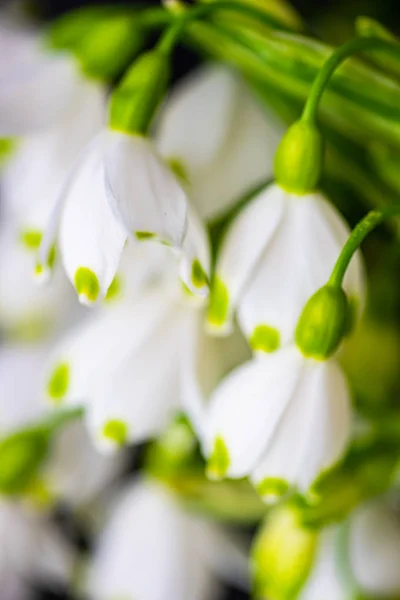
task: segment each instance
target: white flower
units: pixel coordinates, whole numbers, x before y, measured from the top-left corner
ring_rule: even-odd
[[[224,67],[215,65],[203,67],[189,76],[173,90],[162,111],[154,134],[157,146],[164,157],[180,168],[189,186],[191,199],[202,218],[214,219],[252,189],[272,177],[273,158],[281,133],[278,123],[263,107],[259,106],[253,96],[238,76]]]
[[[334,264],[350,232],[341,216],[320,194],[312,193],[301,196],[290,194],[275,184],[268,187],[249,203],[234,221],[223,242],[217,262],[209,319],[210,329],[222,333],[230,330],[234,311],[238,310],[239,323],[254,351],[263,353],[272,351],[293,340],[295,328],[302,310],[309,297],[327,282]],[[353,260],[347,273],[344,286],[350,298],[356,303],[362,300],[362,277],[360,259],[357,255]]]
[[[127,443],[136,443],[158,434],[164,429],[178,409],[184,408],[199,432],[203,431],[205,400],[211,389],[233,363],[238,364],[236,346],[230,338],[224,352],[216,352],[213,338],[205,340],[202,328],[202,315],[196,304],[184,303],[180,290],[168,283],[160,282],[133,299],[115,303],[106,310],[97,314],[83,326],[79,326],[66,337],[55,351],[48,370],[47,397],[54,405],[81,404],[86,405],[86,420],[96,443],[106,450],[114,450]]]
[[[67,176],[82,150],[104,125],[106,116],[105,105],[105,89],[93,84],[83,89],[78,102],[71,112],[48,127],[17,140],[1,174],[1,182],[3,218],[16,224],[20,233],[41,236],[47,226],[50,215],[57,198],[66,184]]]
[[[344,377],[334,359],[322,362],[306,358],[294,347],[290,346],[267,356],[249,361],[231,373],[217,388],[211,398],[204,450],[209,459],[209,476],[218,478],[224,476],[239,478],[250,475],[260,494],[266,499],[285,493],[293,486],[305,492],[321,470],[327,468],[339,459],[344,450],[349,437],[351,417],[349,393]]]
[[[74,558],[72,549],[59,533],[55,526],[45,514],[34,510],[30,507],[16,500],[11,501],[1,498],[0,503],[0,584],[2,600],[26,600],[31,597],[32,590],[30,586],[34,582],[45,581],[50,584],[65,583],[71,579]]]
[[[372,597],[394,598],[400,594],[400,575],[399,571],[400,557],[400,529],[398,517],[385,501],[377,500],[360,507],[350,519],[346,543],[348,564],[346,568],[352,573],[352,577],[362,593]],[[322,597],[327,600],[334,600],[347,597],[348,592],[338,559],[339,547],[339,537],[342,533],[338,528],[332,527],[323,532],[320,540],[316,562],[304,588],[300,596],[300,600],[318,600]]]
[[[48,129],[63,120],[71,118],[87,95],[94,95],[95,88],[100,88],[99,84],[88,80],[80,71],[78,63],[72,56],[52,52],[46,48],[44,39],[35,31],[17,29],[11,23],[7,22],[0,27],[0,54],[2,58],[0,69],[0,136],[20,136],[42,131]]]
[[[114,278],[127,239],[134,241],[161,240],[183,255],[181,271],[188,288],[202,295],[207,293],[207,276],[210,266],[208,242],[206,234],[192,209],[188,209],[186,196],[173,174],[157,155],[150,142],[143,137],[107,130],[102,132],[92,141],[73,172],[69,183],[60,198],[39,253],[40,261],[43,267],[47,264],[49,253],[59,232],[59,241],[62,258],[67,274],[84,304],[92,304],[98,299],[104,297]]]
[[[50,498],[54,500],[61,499],[75,506],[91,501],[117,477],[123,465],[123,457],[104,457],[95,450],[81,422],[75,422],[65,426],[54,436],[51,451],[47,457],[39,476]],[[49,416],[47,407],[43,400],[41,392],[43,379],[43,372],[50,349],[50,345],[46,343],[26,346],[14,344],[0,345],[0,436],[5,437],[20,429],[28,427],[45,419]]]
[[[187,514],[170,493],[155,483],[143,481],[131,486],[123,492],[101,534],[94,555],[88,583],[88,595],[94,600],[111,600],[116,597],[128,600],[206,600],[214,595],[216,588],[216,574],[221,571],[225,576],[244,581],[247,574],[245,555],[232,543],[216,525]]]

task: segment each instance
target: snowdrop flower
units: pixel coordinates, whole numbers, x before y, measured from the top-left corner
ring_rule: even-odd
[[[217,388],[211,398],[204,450],[209,459],[208,475],[217,479],[224,476],[239,478],[250,475],[260,494],[267,501],[284,494],[294,486],[305,493],[321,470],[326,469],[338,460],[344,452],[350,433],[351,413],[349,393],[345,379],[339,367],[333,359],[322,361],[304,357],[295,346],[289,346],[262,358],[249,361],[231,373]]]
[[[67,582],[71,579],[74,558],[72,549],[61,536],[56,527],[44,513],[36,511],[31,507],[16,500],[11,501],[0,497],[0,581],[2,600],[26,600],[34,595],[30,586],[34,582],[46,581],[47,584],[54,585]]]
[[[242,344],[237,352],[231,338],[225,346],[225,353],[217,352],[213,338],[204,339],[202,316],[197,304],[185,301],[174,279],[174,284],[163,282],[146,289],[136,298],[114,303],[106,310],[94,315],[86,324],[75,329],[56,348],[49,366],[46,388],[47,398],[56,406],[83,403],[86,407],[86,421],[97,445],[104,450],[115,450],[127,443],[136,443],[158,434],[164,429],[178,409],[187,411],[195,426],[200,432],[204,425],[205,399],[218,379],[243,357]]]
[[[105,296],[115,276],[125,244],[128,239],[139,241],[158,240],[170,246],[182,256],[181,275],[189,289],[203,296],[207,294],[210,263],[207,236],[193,208],[188,207],[186,195],[173,173],[158,155],[152,144],[144,135],[165,87],[165,75],[168,68],[168,58],[161,52],[153,51],[142,56],[128,72],[122,83],[112,95],[110,107],[110,126],[96,137],[78,162],[69,182],[59,200],[39,254],[41,269],[45,268],[58,231],[62,260],[68,276],[75,287],[82,303],[90,305]]]
[[[273,184],[265,189],[246,206],[234,221],[223,242],[217,262],[208,321],[210,329],[217,333],[230,332],[233,314],[237,308],[239,323],[253,350],[258,353],[271,352],[293,340],[295,328],[302,309],[308,298],[327,281],[341,249],[349,234],[349,230],[344,220],[335,209],[322,195],[315,193],[300,195],[286,192],[279,184]],[[345,279],[345,291],[356,304],[362,301],[363,280],[360,257],[355,255]]]
[[[174,89],[165,104],[156,125],[154,135],[159,151],[184,177],[189,187],[191,199],[201,218],[210,220],[217,217],[249,191],[272,177],[273,157],[282,132],[276,120],[259,106],[247,87],[234,73],[219,65],[208,65],[193,73]]]
[[[228,230],[217,260],[211,303],[208,319],[210,330],[222,334],[230,330],[234,312],[237,308],[239,323],[255,353],[271,352],[294,340],[295,327],[305,303],[328,279],[341,249],[349,234],[349,230],[344,220],[330,203],[320,194],[314,191],[320,177],[322,157],[322,139],[318,131],[309,124],[299,121],[289,128],[278,147],[274,166],[276,182],[265,189],[244,208]],[[360,258],[357,254],[353,259],[347,274],[344,288],[354,305],[362,301],[363,282]]]
[[[348,568],[359,591],[367,596],[390,598],[398,597],[400,590],[400,576],[398,567],[400,559],[400,530],[398,517],[386,502],[379,500],[370,503],[359,508],[351,518],[348,525],[347,544],[347,552]],[[340,569],[340,563],[337,559],[340,532],[338,528],[332,527],[322,533],[320,537],[315,564],[300,595],[300,600],[319,600],[322,596],[328,600],[347,597],[348,592],[343,575]]]
[[[112,457],[104,457],[95,450],[82,424],[77,421],[66,425],[54,435],[51,448],[39,473],[41,489],[49,500],[55,502],[60,499],[74,506],[86,504],[91,501],[117,477],[124,463],[124,456]],[[8,344],[0,346],[0,437],[4,438],[16,431],[32,426],[48,417],[48,407],[43,401],[41,392],[44,368],[52,344],[44,343],[33,345]]]
[[[114,506],[109,519],[99,537],[89,575],[88,588],[89,597],[98,600],[110,600],[121,597],[127,600],[162,600],[166,598],[177,600],[204,600],[215,597],[217,590],[217,574],[243,581],[247,576],[246,561],[241,549],[235,546],[222,530],[208,522],[186,513],[171,494],[157,483],[150,481],[141,481],[126,489]]]

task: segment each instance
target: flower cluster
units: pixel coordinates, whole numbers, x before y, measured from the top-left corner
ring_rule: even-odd
[[[110,5],[69,12],[41,31],[16,22],[5,14],[0,25],[0,156],[1,160],[0,283],[0,526],[0,586],[6,600],[24,600],[31,592],[31,581],[53,586],[68,582],[73,592],[97,600],[207,600],[219,594],[222,578],[266,600],[377,598],[399,596],[400,525],[393,483],[400,458],[400,430],[394,397],[399,390],[400,333],[395,316],[385,327],[376,317],[381,297],[391,300],[398,315],[398,239],[392,229],[376,241],[379,267],[359,247],[376,226],[400,214],[399,204],[382,206],[383,170],[381,158],[372,169],[376,182],[366,168],[365,127],[383,144],[397,139],[383,120],[400,85],[369,66],[350,65],[347,78],[336,68],[357,51],[369,51],[372,60],[399,68],[398,42],[375,21],[360,20],[359,37],[328,53],[295,31],[302,25],[286,4],[266,9],[237,1],[136,9]],[[62,535],[51,516],[59,505],[96,540],[89,559]],[[176,46],[182,39],[214,59],[175,83],[171,74]],[[246,537],[228,527],[260,524],[249,551]],[[148,49],[147,33],[162,30],[156,45]],[[144,444],[143,457],[130,466],[138,444]],[[365,315],[367,270],[372,293]],[[380,97],[371,113],[374,80]],[[359,77],[359,93],[347,91]],[[341,200],[357,195],[353,208]],[[359,115],[350,105],[359,97]],[[376,208],[367,214],[363,201]],[[306,103],[299,116],[299,97]]]

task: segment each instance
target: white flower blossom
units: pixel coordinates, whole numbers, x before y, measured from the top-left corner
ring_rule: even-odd
[[[350,435],[351,413],[349,393],[345,379],[334,359],[322,362],[305,358],[295,347],[289,346],[264,357],[248,361],[227,376],[212,394],[205,436],[204,450],[209,459],[208,475],[217,478],[225,476],[239,478],[250,475],[261,496],[267,500],[283,494],[293,487],[305,492],[322,469],[328,468],[342,456]]]
[[[121,597],[127,600],[163,600],[167,598],[177,600],[206,600],[215,594],[217,587],[216,575],[221,574],[228,578],[244,582],[247,576],[247,562],[242,548],[234,545],[232,541],[221,528],[186,512],[168,491],[155,482],[141,481],[127,488],[114,506],[109,519],[99,537],[95,550],[87,588],[89,597],[98,600],[110,600]]]
[[[297,321],[306,302],[329,278],[331,271],[349,232],[344,220],[332,205],[318,193],[311,193],[301,196],[288,193],[274,183],[265,189],[246,206],[233,222],[224,239],[217,261],[212,299],[209,314],[209,327],[216,333],[224,333],[230,330],[234,312],[237,308],[239,323],[255,352],[270,352],[293,340]],[[357,255],[352,261],[344,282],[345,291],[355,303],[363,301],[363,281],[360,259]]]

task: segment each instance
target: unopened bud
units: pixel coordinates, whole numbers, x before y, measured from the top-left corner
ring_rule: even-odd
[[[305,194],[314,190],[318,183],[321,175],[323,154],[323,142],[322,137],[318,129],[310,123],[301,121],[296,121],[287,131],[280,143],[276,152],[274,164],[274,169],[276,182],[283,188],[289,192],[297,194]]]
[[[297,325],[295,336],[297,346],[305,356],[320,360],[324,360],[334,353],[348,330],[349,316],[349,307],[347,297],[341,288],[326,285],[321,288],[309,299],[304,308]]]

